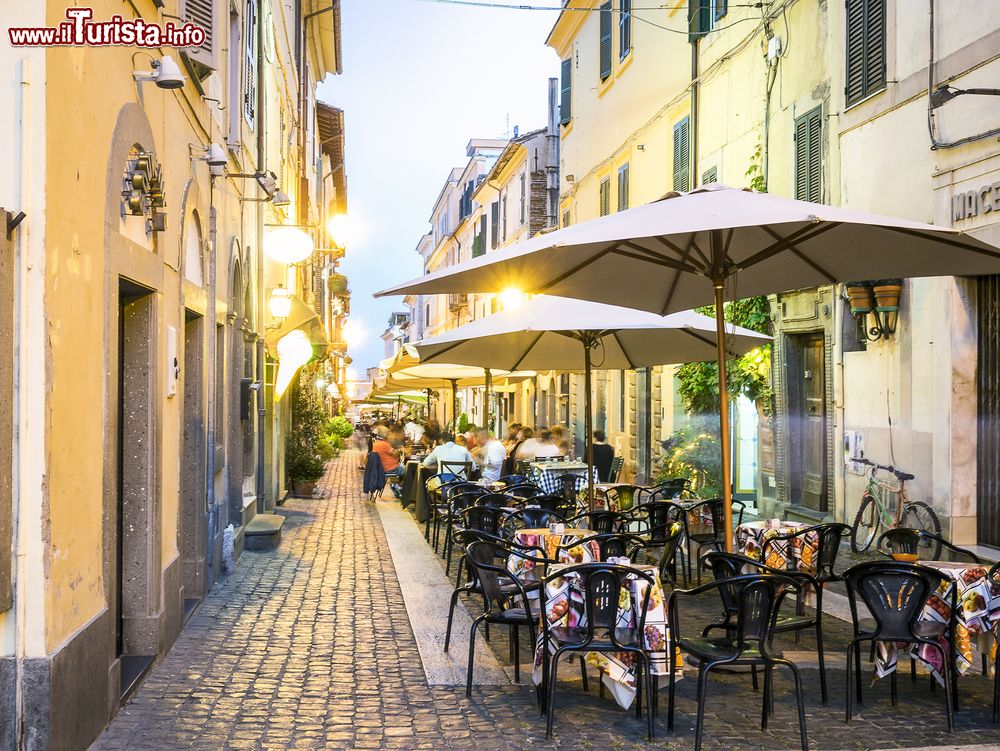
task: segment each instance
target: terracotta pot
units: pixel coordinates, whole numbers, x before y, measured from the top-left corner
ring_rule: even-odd
[[[312,497],[315,489],[315,482],[303,482],[295,481],[293,484],[293,494],[298,497]]]
[[[892,310],[898,310],[901,293],[902,289],[902,285],[897,285],[874,286],[873,290],[876,300],[877,309],[881,311]]]
[[[846,291],[850,301],[850,305],[852,314],[870,313],[872,309],[870,294],[870,288],[863,286],[847,286]]]

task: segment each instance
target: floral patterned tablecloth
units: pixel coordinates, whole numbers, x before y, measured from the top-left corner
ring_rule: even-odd
[[[665,598],[656,566],[634,565],[633,567],[648,573],[654,578],[646,615],[644,634],[645,646],[650,653],[653,675],[667,675],[667,650],[669,639]],[[585,625],[583,594],[578,585],[578,577],[571,575],[553,580],[545,587],[545,611],[541,616],[548,619],[550,627],[575,627]],[[600,669],[602,679],[620,706],[627,708],[632,705],[636,694],[634,656],[627,653],[595,653],[586,654],[586,662]],[[633,576],[623,598],[619,603],[618,627],[633,627],[637,624],[648,581],[639,577]],[[533,677],[536,685],[541,683],[544,637],[540,627],[536,651]],[[555,573],[571,564],[554,564],[549,567],[549,573]],[[555,651],[555,645],[550,645],[550,651]]]
[[[560,560],[566,564],[588,563],[600,560],[600,552],[596,542],[592,541],[584,545],[565,548],[560,550],[560,546],[568,546],[577,541],[594,534],[586,529],[565,528],[562,534],[552,534],[549,528],[518,529],[513,536],[513,540],[520,545],[538,547],[545,551],[545,559],[556,560],[557,553]],[[518,556],[509,556],[508,569],[522,581],[538,581],[541,577],[534,563]]]
[[[736,547],[740,553],[755,560],[761,561],[767,566],[787,571],[794,560],[796,570],[809,574],[816,574],[815,558],[818,551],[819,541],[818,534],[814,532],[787,540],[778,540],[767,545],[766,558],[762,560],[762,554],[766,541],[804,529],[808,525],[794,522],[781,522],[778,527],[770,527],[767,522],[760,521],[743,524],[736,529]]]
[[[1000,588],[988,579],[988,565],[970,563],[919,561],[920,565],[935,569],[946,575],[950,581],[944,582],[928,600],[922,615],[924,619],[948,624],[951,614],[952,587],[957,587],[957,610],[954,632],[956,666],[960,674],[964,674],[976,663],[975,655],[995,648],[995,639],[991,641],[1000,620]],[[877,646],[875,676],[880,678],[895,671],[898,655],[895,645],[880,642]],[[925,645],[913,645],[908,653],[926,665],[938,681],[943,683],[941,656]],[[945,649],[950,649],[947,632],[940,640]]]

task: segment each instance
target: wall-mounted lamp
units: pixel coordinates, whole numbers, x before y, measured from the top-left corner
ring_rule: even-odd
[[[187,79],[182,73],[175,61],[167,54],[158,59],[154,58],[151,63],[153,70],[149,71],[134,71],[133,76],[138,86],[147,81],[153,81],[157,87],[163,89],[175,89],[183,87]]]
[[[284,321],[290,315],[292,303],[291,291],[280,285],[271,290],[268,302],[268,308],[272,318],[280,322]]]
[[[875,280],[845,283],[845,300],[849,303],[851,311],[867,341],[889,340],[895,332],[898,324],[899,305],[902,288],[902,279]]]
[[[290,206],[291,200],[288,194],[279,188],[273,194],[270,199],[271,203],[275,206]]]
[[[302,262],[311,256],[315,249],[315,246],[311,236],[298,227],[290,226],[280,226],[265,234],[263,249],[266,255],[273,260],[287,264],[293,264]]]
[[[960,89],[943,83],[930,94],[930,105],[932,109],[938,108],[959,96],[968,94],[975,95],[979,95],[1000,96],[1000,89],[992,88],[978,88]]]

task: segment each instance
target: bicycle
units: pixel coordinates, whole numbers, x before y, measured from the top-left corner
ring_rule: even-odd
[[[890,465],[881,465],[866,459],[854,460],[868,467],[866,471],[868,484],[862,496],[861,504],[855,517],[851,532],[851,548],[856,553],[861,553],[869,548],[882,529],[905,528],[919,529],[940,536],[941,530],[940,521],[931,507],[922,501],[908,501],[905,484],[916,477],[912,474],[903,472]],[[939,541],[923,537],[920,542],[920,559],[936,560],[940,554],[941,546]],[[875,479],[878,471],[888,472],[893,475],[899,483],[898,488]],[[890,509],[889,494],[896,496],[896,508],[894,514]]]

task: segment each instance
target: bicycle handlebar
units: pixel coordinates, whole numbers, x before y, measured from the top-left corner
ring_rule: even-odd
[[[852,460],[875,470],[883,470],[891,473],[899,480],[903,482],[915,479],[915,475],[901,471],[891,465],[881,465],[866,458]]]

